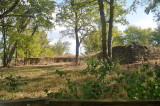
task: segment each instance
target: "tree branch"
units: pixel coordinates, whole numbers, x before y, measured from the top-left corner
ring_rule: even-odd
[[[6,15],[3,17],[24,17],[35,18],[34,16],[30,15],[24,15],[26,14],[22,15],[16,15],[12,14],[14,15],[10,14],[12,15]]]
[[[87,30],[83,37],[80,38],[80,44],[83,42],[85,37],[94,32],[94,29],[92,32],[91,29],[95,27],[92,26],[88,29]]]
[[[31,35],[32,38],[33,36],[37,30],[38,29],[38,25],[36,23],[36,25],[33,29],[33,31]]]
[[[6,15],[15,9],[18,4],[20,1],[21,0],[16,0],[14,4],[7,10],[2,14],[0,15],[0,19],[4,18],[5,16]]]

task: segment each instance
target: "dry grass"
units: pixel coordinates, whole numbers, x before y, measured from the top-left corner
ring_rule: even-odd
[[[80,71],[86,68],[86,65],[75,66],[72,64],[60,64],[62,65],[46,66],[23,67],[5,68],[0,68],[0,100],[20,99],[23,98],[35,98],[44,97],[47,95],[44,93],[44,89],[48,89],[51,92],[56,92],[60,90],[60,88],[65,88],[67,83],[65,79],[65,78],[69,78],[74,81],[78,80],[82,80],[86,78],[88,76],[82,77],[79,73]],[[6,77],[10,76],[11,75],[15,76],[19,76],[23,77],[19,80],[22,82],[26,82],[28,84],[26,85],[21,85],[18,87],[18,91],[10,91],[8,86],[6,84],[5,86]],[[63,71],[66,72],[66,76],[63,76],[61,77],[55,73],[58,68],[59,71]]]
[[[82,82],[88,79],[92,79],[94,77],[89,75],[84,75],[80,74],[81,71],[87,67],[87,65],[85,64],[81,64],[83,65],[76,66],[72,64],[56,64],[58,65],[50,66],[34,66],[22,67],[4,68],[0,68],[0,100],[6,100],[28,98],[36,98],[45,97],[47,96],[44,91],[46,89],[48,89],[50,93],[51,92],[57,92],[61,89],[59,88],[64,88],[67,86],[67,82],[64,78],[68,78],[74,81]],[[9,86],[5,85],[6,77],[11,75],[15,76],[19,76],[23,77],[19,80],[22,82],[26,82],[28,84],[26,85],[21,85],[19,86],[17,91],[11,91],[9,90]],[[127,67],[129,66],[131,68],[136,70],[142,66],[141,63],[142,65],[141,61],[140,63],[125,65],[121,65],[119,70],[116,71],[127,71]],[[59,75],[55,73],[57,69],[66,73],[66,76],[64,76],[60,77]],[[160,61],[156,60],[154,61],[151,61],[149,62],[150,66],[154,66],[154,63],[156,62],[160,63]],[[111,73],[110,77],[112,80],[112,77],[117,77],[117,76],[116,72],[112,72],[114,73]]]

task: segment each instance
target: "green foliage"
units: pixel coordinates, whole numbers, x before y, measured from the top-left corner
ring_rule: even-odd
[[[79,74],[84,75],[91,75],[94,77],[91,79],[86,80],[82,83],[76,82],[77,81],[72,81],[68,78],[66,78],[67,84],[67,88],[60,89],[60,92],[49,92],[51,93],[45,91],[48,95],[49,97],[59,99],[104,99],[108,98],[115,99],[120,99],[141,100],[151,100],[160,99],[160,66],[156,65],[155,65],[154,69],[151,70],[150,66],[147,64],[143,64],[143,67],[137,70],[131,70],[129,67],[127,71],[118,71],[119,69],[119,63],[117,62],[113,62],[105,60],[99,60],[95,58],[91,58],[89,59],[88,60],[88,67]],[[58,71],[57,70],[57,74],[61,77],[63,76],[61,75],[67,75],[62,72]],[[116,77],[110,76],[112,73],[116,74]]]
[[[153,30],[151,42],[153,45],[160,46],[160,26],[158,26],[158,27],[154,32]]]
[[[7,87],[9,91],[18,91],[18,88],[23,85],[26,85],[28,83],[21,81],[21,78],[23,77],[19,76],[11,76],[13,75],[6,77],[5,80],[7,80],[3,83],[5,87],[6,86]]]
[[[62,42],[63,41],[59,40],[52,46],[52,49],[55,55],[64,55],[65,53],[69,53],[69,48],[71,43],[70,43],[66,41]]]
[[[145,12],[148,14],[151,12],[156,15],[154,16],[157,18],[157,22],[160,21],[160,13],[159,9],[160,5],[160,1],[158,0],[145,0],[146,6],[147,4]],[[144,2],[143,0],[141,1]]]
[[[120,46],[124,45],[124,36],[117,36],[113,37],[113,46]]]
[[[40,40],[35,38],[34,41],[32,38],[38,29],[43,32],[44,30],[52,28],[54,24],[54,20],[52,16],[53,11],[54,13],[55,7],[55,2],[52,0],[38,0],[40,1],[34,0],[15,0],[18,1],[17,3],[10,0],[8,1],[6,1],[0,2],[1,6],[2,4],[3,6],[0,10],[0,27],[1,25],[0,32],[1,32],[3,36],[2,40],[5,40],[3,46],[3,50],[5,51],[3,55],[4,64],[3,64],[5,67],[10,64],[11,61],[14,56],[16,50],[20,48],[21,56],[23,53],[21,52],[25,51],[26,52],[27,50],[27,53],[25,53],[26,57],[29,57],[30,53],[28,52],[32,51],[32,56],[34,56],[36,57],[40,55],[41,44],[39,44],[35,45],[34,43]],[[14,9],[10,11],[9,7],[10,9],[13,5],[14,7]],[[9,11],[7,14],[3,15],[6,11]],[[26,47],[27,43],[28,41],[28,47]],[[32,46],[29,44],[33,43],[33,45]],[[16,3],[15,7],[14,4],[14,3]],[[21,49],[26,49],[26,51],[24,50]],[[24,47],[21,46],[26,46]],[[1,16],[2,14],[2,18]]]
[[[152,30],[150,28],[146,29],[143,29],[139,27],[133,26],[129,26],[124,32],[124,40],[126,41],[123,41],[127,44],[131,44],[133,42],[137,43],[135,44],[148,45],[150,40],[151,40],[151,36]]]
[[[42,52],[46,51],[45,50],[48,45],[49,41],[48,41],[46,33],[43,31],[38,31],[33,35],[35,36],[31,36],[31,32],[27,31],[25,31],[21,37],[21,38],[18,45],[17,49],[18,49],[17,51],[19,56],[22,57],[27,57],[25,58],[34,57],[40,57],[42,53],[43,53],[43,56],[45,56],[44,53]]]
[[[112,36],[112,40],[113,38],[112,43],[113,46],[117,46],[124,45],[123,39],[124,41],[124,39],[121,35],[121,31],[116,27],[114,27],[113,29]]]
[[[107,59],[104,60],[100,59],[102,60],[98,60],[97,58],[91,57],[93,58],[89,58],[87,62],[88,66],[86,70],[83,71],[91,74],[100,74],[100,78],[99,76],[100,79],[103,75],[104,78],[107,74],[108,76],[108,73],[119,68],[118,62],[114,61],[106,60]]]
[[[102,45],[100,37],[101,39],[100,34],[99,32],[96,33],[91,34],[93,35],[88,36],[85,38],[83,43],[85,50],[86,54],[90,53],[91,52],[95,52],[100,51],[102,46]]]
[[[125,9],[126,2],[127,4],[126,0],[115,0],[114,3],[115,1],[114,6],[115,6],[114,11],[114,21],[115,23],[119,23],[123,25],[129,24],[128,23],[126,20],[126,16],[129,12],[129,11],[126,7]],[[108,4],[107,1],[106,3]],[[108,13],[109,15],[109,10]]]
[[[89,35],[84,39],[83,43],[86,54],[88,54],[94,52],[101,51],[102,47],[102,43],[101,38],[102,37],[100,33],[100,31],[95,31],[95,32]],[[113,31],[113,35],[112,33],[113,37],[113,46],[123,45],[124,43],[123,37],[119,36],[121,35],[121,33],[116,26],[115,28],[114,26]]]
[[[66,73],[62,71],[56,70],[56,72],[55,73],[59,75],[61,78],[63,75],[66,76]]]
[[[78,33],[78,36],[79,42],[82,42],[83,38],[93,31],[94,27],[93,23],[94,23],[95,18],[97,17],[95,13],[95,11],[92,11],[93,5],[91,4],[87,4],[83,3],[87,1],[84,0],[63,0],[63,2],[62,3],[58,5],[59,9],[59,13],[57,15],[57,23],[66,28],[65,30],[61,31],[61,32],[63,36],[67,36],[71,37],[76,38],[77,35],[75,34]],[[77,29],[77,30],[75,33],[75,26]],[[91,3],[90,1],[89,3]]]
[[[103,60],[98,60],[95,58],[90,58],[88,61],[88,68],[81,73],[82,75],[85,74],[90,74],[96,76],[95,79],[91,80],[87,80],[83,83],[79,83],[75,81],[71,81],[70,79],[66,78],[67,83],[68,85],[66,89],[60,89],[60,92],[50,92],[49,94],[48,90],[43,91],[46,92],[48,96],[49,97],[59,99],[96,99],[105,98],[107,92],[108,94],[110,90],[108,86],[106,83],[105,79],[108,75],[108,73],[118,68],[116,64],[117,63],[106,61],[108,60],[101,61]],[[61,77],[63,75],[67,75],[63,73],[65,72],[57,71],[55,72]]]
[[[76,42],[76,64],[78,63],[79,53],[79,49],[81,44],[86,36],[90,35],[93,31],[94,32],[95,27],[96,27],[94,23],[97,18],[97,15],[95,11],[93,11],[95,6],[91,4],[93,3],[88,0],[87,3],[88,1],[90,2],[85,4],[86,0],[63,0],[63,2],[58,6],[59,12],[57,15],[57,20],[58,24],[66,28],[65,30],[61,31],[61,34],[64,36],[68,36],[74,38]]]
[[[9,12],[4,18],[12,20],[13,21],[9,24],[7,22],[6,26],[10,26],[10,24],[17,22],[16,23],[16,28],[22,28],[24,30],[28,24],[28,23],[32,23],[32,27],[34,27],[37,23],[39,27],[44,28],[51,28],[53,25],[52,20],[53,20],[52,16],[52,12],[54,12],[55,8],[55,2],[52,0],[38,0],[40,1],[34,0],[27,0],[29,1],[24,0],[20,0],[16,6],[16,8],[14,10]],[[2,4],[3,6],[0,11],[1,11],[2,15],[8,8],[9,11],[9,9],[14,3],[13,1],[9,0],[10,1],[6,1],[0,2],[1,6]]]
[[[108,87],[102,82],[98,80],[92,80],[94,81],[89,81],[82,85],[83,90],[82,88],[83,92],[82,99],[97,99],[104,98],[104,92],[108,92]]]
[[[156,70],[159,70],[159,66],[154,68],[156,69],[154,70],[156,71],[150,70],[150,69],[148,64],[144,64],[142,70],[141,68],[138,72],[134,72],[130,75],[125,75],[125,79],[128,79],[127,83],[128,87],[127,85],[126,89],[128,93],[128,96],[130,99],[143,100],[147,99],[152,100],[159,99],[160,97],[160,89],[159,82],[160,84],[159,76],[157,76],[159,72],[157,71]]]
[[[52,45],[48,45],[50,44],[46,45],[44,49],[43,50],[42,48],[43,52],[41,52],[40,56],[43,57],[47,57],[56,55],[54,51],[52,49]]]
[[[79,90],[79,88],[81,85],[79,83],[75,82],[71,82],[70,79],[66,79],[68,86],[68,88],[66,89],[60,89],[60,92],[53,92],[49,93],[48,90],[43,91],[46,93],[47,93],[48,97],[52,98],[61,99],[80,99],[80,96],[77,94]]]

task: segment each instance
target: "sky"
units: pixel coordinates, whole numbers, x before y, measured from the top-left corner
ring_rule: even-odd
[[[157,25],[155,21],[154,22],[154,17],[152,13],[148,14],[148,15],[144,12],[145,8],[143,7],[138,7],[136,12],[133,12],[127,15],[126,18],[129,23],[129,25],[133,25],[138,26],[144,28],[151,28],[153,29],[157,27]],[[56,27],[55,29],[52,29],[52,31],[49,31],[48,36],[49,40],[53,41],[50,43],[52,44],[56,43],[59,39],[63,41],[69,41],[71,43],[70,52],[70,53],[75,54],[75,40],[67,37],[62,38],[61,34],[59,32],[65,28],[57,26]],[[123,26],[118,24],[119,25],[117,25],[120,30],[123,31],[127,28],[127,26]],[[132,4],[132,0],[127,0],[127,7],[128,7]],[[80,52],[83,53],[84,51],[83,47],[80,47]],[[59,3],[63,0],[56,0],[57,3]]]

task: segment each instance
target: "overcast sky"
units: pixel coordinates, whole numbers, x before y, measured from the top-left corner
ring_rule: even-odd
[[[137,13],[133,12],[127,15],[127,17],[126,17],[129,22],[130,25],[134,25],[144,28],[151,28],[153,29],[157,27],[157,25],[153,18],[154,18],[153,14],[150,13],[148,16],[144,11],[144,7],[138,7],[136,12]],[[51,41],[52,39],[52,44],[53,44],[58,41],[61,37],[59,31],[63,30],[64,28],[56,26],[56,29],[53,29],[53,30],[49,32],[48,37]],[[66,41],[67,41],[71,42],[71,46],[70,51],[72,54],[75,54],[75,41],[74,39],[66,38],[68,37],[64,38],[61,40]],[[126,30],[124,29],[128,26],[124,26],[118,25],[118,26],[121,31]],[[128,4],[127,2],[127,6],[130,6],[132,4],[132,0],[127,0]],[[63,0],[56,0],[56,2],[60,3]],[[80,51],[83,52],[83,47],[82,48],[81,46]]]

